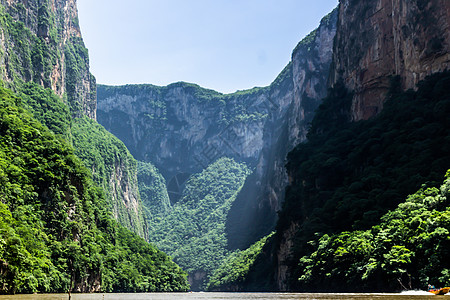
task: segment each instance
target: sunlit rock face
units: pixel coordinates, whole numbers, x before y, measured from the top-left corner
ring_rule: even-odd
[[[400,79],[402,89],[416,89],[416,84],[428,75],[448,69],[450,61],[450,1],[442,0],[377,0],[371,1],[341,0],[338,10],[338,19],[334,42],[329,48],[325,48],[323,57],[327,57],[328,53],[332,50],[332,59],[327,87],[332,87],[341,80],[350,91],[354,93],[351,110],[353,121],[368,119],[376,115],[381,111],[389,89],[391,78],[397,75]],[[289,283],[298,278],[291,278],[290,270],[292,266],[290,259],[294,240],[302,221],[293,219],[283,232],[278,232],[279,239],[273,253],[275,266],[273,275],[276,289],[285,291],[290,289]],[[294,74],[299,74],[297,82],[302,80],[305,68],[300,67]],[[294,133],[294,137],[301,141],[304,133]],[[295,116],[300,116],[304,113],[299,109]],[[303,84],[298,86],[308,88],[309,84]],[[290,126],[294,128],[306,128],[299,126]],[[320,41],[328,41],[325,37]],[[302,94],[296,91],[295,95]],[[297,104],[296,108],[302,107]]]
[[[333,57],[333,67],[330,79],[332,85],[342,78],[348,88],[355,91],[352,108],[352,115],[354,120],[368,119],[381,111],[389,88],[390,76],[400,75],[403,89],[415,88],[417,83],[430,74],[448,69],[450,62],[450,1],[444,0],[398,0],[394,1],[388,0],[363,1],[347,0],[342,0],[340,4],[338,28]]]
[[[336,31],[337,10],[322,20],[319,28],[301,42],[293,52],[292,60],[270,86],[237,92],[232,94],[223,94],[188,83],[177,83],[162,87],[150,85],[131,85],[114,87],[98,85],[98,120],[103,126],[122,140],[137,160],[153,162],[169,183],[178,174],[192,173],[200,171],[220,157],[226,156],[247,164],[254,170],[231,209],[227,224],[229,248],[243,248],[272,230],[276,220],[276,213],[283,200],[287,177],[284,166],[286,154],[298,143],[305,139],[308,126],[315,110],[326,93],[326,86],[331,60],[333,39]]]
[[[0,14],[8,14],[15,21],[21,21],[15,23],[16,28],[12,29],[0,25],[0,62],[3,67],[0,73],[0,79],[6,83],[8,87],[14,89],[14,85],[21,81],[32,81],[51,89],[68,103],[74,117],[86,116],[92,119],[96,119],[96,82],[89,70],[89,61],[88,52],[84,45],[82,38],[78,20],[78,13],[75,0],[51,0],[47,1],[31,0],[24,1],[14,0],[0,0],[5,10]]]
[[[96,82],[89,70],[89,61],[88,52],[84,45],[78,21],[78,12],[75,0],[50,0],[46,1],[36,0],[0,0],[0,66],[0,80],[9,88],[16,90],[22,83],[32,81],[46,88],[50,88],[67,103],[73,117],[77,118],[86,116],[92,119],[96,119]],[[108,162],[112,167],[104,186],[110,198],[113,215],[121,224],[137,233],[143,237],[147,237],[146,229],[143,225],[143,218],[140,206],[135,162],[127,152],[126,148],[121,146],[115,160]],[[97,165],[93,165],[91,169],[93,175],[97,178]]]

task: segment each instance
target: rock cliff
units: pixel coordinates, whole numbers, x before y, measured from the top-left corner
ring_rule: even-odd
[[[122,140],[137,159],[154,163],[167,180],[169,193],[172,203],[176,202],[182,189],[182,183],[177,179],[179,175],[199,172],[220,157],[229,157],[248,164],[255,171],[247,180],[228,217],[227,230],[230,248],[245,248],[270,231],[276,222],[276,212],[283,200],[287,177],[284,167],[286,154],[298,143],[305,139],[308,126],[314,111],[326,93],[326,86],[331,58],[331,49],[336,28],[337,10],[322,20],[320,26],[297,46],[292,55],[292,60],[269,87],[257,88],[226,95],[188,83],[176,83],[163,87],[148,85],[131,85],[114,87],[98,85],[98,120],[103,126]],[[176,181],[175,187],[170,183]]]
[[[84,117],[96,120],[96,82],[89,70],[89,61],[88,52],[84,45],[78,22],[78,14],[75,0],[0,0],[0,80],[8,87],[16,91],[22,91],[25,83],[32,82],[52,90],[66,103],[70,110],[70,115],[76,119],[66,126],[69,132],[67,137],[77,148],[77,153],[91,169],[95,180],[106,189],[110,197],[111,207],[117,219],[125,226],[132,229],[142,236],[146,236],[142,212],[139,203],[136,163],[123,145],[116,146],[121,142],[112,136],[105,137],[106,131],[99,133],[101,130],[95,122],[85,122]],[[50,108],[46,107],[41,113],[50,113]],[[98,134],[96,141],[91,137]],[[82,126],[81,132],[76,131]],[[93,134],[90,138],[87,133]],[[91,157],[97,157],[96,161]],[[106,149],[112,152],[107,153]]]
[[[450,29],[450,2],[437,0],[426,1],[380,0],[371,1],[341,0],[339,6],[337,29],[332,51],[332,63],[327,87],[339,89],[341,82],[352,93],[350,114],[353,121],[367,120],[381,112],[393,77],[399,78],[401,90],[417,89],[416,84],[427,76],[448,69],[450,61]],[[307,203],[308,196],[298,200],[300,192],[295,189],[295,185],[303,187],[309,184],[305,178],[293,178],[302,170],[299,165],[291,166],[290,175],[292,180],[286,196],[292,198],[291,203],[297,204],[296,211],[290,212],[284,209],[279,214],[287,217],[283,225],[277,227],[284,229],[277,233],[276,250],[274,254],[276,267],[275,274],[276,288],[287,291],[299,282],[291,272],[298,264],[300,257],[291,258],[294,247],[300,252],[307,248],[298,241],[306,238],[301,233],[302,228],[313,222],[304,217],[305,211],[309,212],[308,207],[317,203]],[[311,178],[316,188],[320,190],[320,176]],[[335,104],[336,114],[342,113],[343,107]],[[339,174],[339,168],[330,168],[334,174]],[[299,243],[294,246],[295,239]],[[345,98],[346,96],[333,98]],[[329,195],[324,199],[330,199]]]
[[[326,85],[331,61],[333,40],[336,32],[337,10],[335,10],[321,20],[320,26],[301,41],[293,51],[291,62],[271,85],[269,92],[270,103],[277,107],[272,118],[265,123],[264,146],[254,174],[249,177],[231,212],[227,225],[229,236],[235,237],[230,240],[230,248],[246,248],[264,233],[270,232],[276,221],[276,213],[281,207],[284,198],[285,188],[288,183],[288,178],[285,168],[285,160],[287,153],[299,143],[305,141],[307,132],[315,111],[326,94]]]
[[[339,18],[333,57],[333,68],[330,78],[331,85],[342,79],[347,87],[355,92],[352,107],[352,115],[354,120],[368,119],[381,111],[389,85],[390,77],[396,75],[400,76],[403,89],[415,88],[417,83],[428,75],[447,69],[450,64],[450,2],[446,0],[386,0],[366,1],[342,0],[339,7]]]
[[[133,231],[142,237],[148,239],[148,232],[143,212],[142,202],[141,202],[137,179],[138,173],[137,163],[123,143],[119,139],[108,132],[100,125],[96,122],[87,118],[78,118],[73,121],[72,128],[73,143],[75,150],[75,154],[82,159],[84,163],[91,171],[94,181],[104,189],[109,200],[108,207],[117,221],[127,228]]]
[[[78,22],[78,14],[75,0],[47,0],[43,1],[35,0],[22,1],[16,0],[1,0],[0,17],[0,62],[2,66],[0,73],[0,79],[7,83],[10,88],[14,88],[18,83],[32,81],[52,90],[69,104],[73,116],[78,117],[85,115],[92,119],[96,119],[96,86],[95,79],[89,71],[89,56],[83,42]]]

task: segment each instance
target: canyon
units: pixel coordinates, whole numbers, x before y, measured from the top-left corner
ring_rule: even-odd
[[[338,7],[322,19],[318,27],[297,44],[287,65],[270,85],[224,94],[181,81],[164,87],[148,84],[113,86],[98,84],[89,70],[89,55],[82,39],[75,0],[0,0],[0,79],[11,92],[1,91],[7,110],[2,105],[2,143],[0,165],[2,224],[8,245],[24,245],[30,249],[21,251],[58,267],[53,269],[58,291],[96,292],[101,291],[161,291],[166,283],[152,277],[154,273],[170,279],[170,290],[187,290],[187,279],[193,290],[204,290],[217,269],[226,269],[222,263],[242,259],[247,268],[243,277],[221,282],[219,290],[235,291],[254,290],[305,290],[300,281],[311,280],[315,255],[341,233],[343,241],[351,230],[359,230],[354,236],[374,234],[381,225],[405,198],[427,184],[438,182],[448,166],[447,135],[448,124],[446,120],[450,53],[450,2],[446,0],[341,0]],[[403,266],[414,255],[406,246],[395,245],[382,259],[393,258],[390,262],[364,265],[367,277],[376,268],[380,282],[386,265],[395,283],[421,285],[424,278],[412,278]],[[50,292],[48,281],[36,281],[23,270],[23,292]],[[419,190],[420,195],[435,206],[444,205],[447,195],[445,183],[438,198],[434,190]],[[42,253],[24,242],[14,244],[15,229],[24,231],[24,237],[37,238],[46,252]],[[149,266],[163,261],[166,265],[149,270],[127,261],[132,251],[146,257]],[[14,258],[0,256],[1,272],[10,283],[16,275],[8,265],[15,266]],[[338,278],[333,289],[344,289],[353,282],[341,282],[340,275],[332,274]],[[146,242],[154,243],[190,274],[185,274],[167,256]],[[248,249],[258,249],[252,263],[247,262]],[[443,269],[442,274],[432,277],[443,281],[448,278],[448,269]],[[347,256],[338,246],[339,253],[333,259]],[[36,147],[29,146],[43,138],[47,139]],[[30,221],[35,235],[26,232]]]

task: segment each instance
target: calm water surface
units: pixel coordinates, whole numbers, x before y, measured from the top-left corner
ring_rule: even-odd
[[[239,300],[243,299],[256,300],[273,300],[277,299],[286,300],[311,300],[315,299],[319,300],[332,299],[359,299],[363,300],[374,299],[381,300],[410,299],[414,300],[429,299],[439,299],[450,300],[450,296],[434,296],[426,292],[418,291],[412,291],[399,294],[326,294],[288,293],[178,293],[124,294],[72,294],[71,300],[117,300],[121,299],[128,300],[140,299],[147,300],[198,300],[223,300],[234,299]],[[68,294],[39,294],[37,295],[26,295],[0,296],[0,300],[69,300]]]

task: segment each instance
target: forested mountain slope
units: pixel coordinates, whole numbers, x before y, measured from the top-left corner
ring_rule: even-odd
[[[167,253],[190,274],[189,279],[192,289],[197,290],[203,289],[207,279],[212,273],[229,255],[228,244],[225,228],[226,218],[231,207],[250,172],[247,166],[242,163],[237,163],[231,159],[221,158],[200,173],[191,175],[186,183],[186,188],[178,202],[174,204],[169,212],[153,215],[149,224],[150,232],[150,240],[161,249]]]
[[[0,91],[0,254],[1,292],[108,291],[176,291],[188,289],[186,275],[170,258],[144,241],[141,236],[155,242],[186,269],[194,289],[229,290],[322,290],[325,285],[332,291],[380,290],[421,289],[425,283],[447,284],[450,279],[448,262],[448,179],[437,189],[450,164],[449,97],[450,3],[445,0],[381,0],[367,1],[341,0],[338,8],[323,19],[319,27],[298,44],[288,65],[271,85],[226,95],[183,82],[161,87],[149,85],[99,86],[97,110],[94,78],[89,71],[89,59],[80,34],[75,0],[0,0],[0,76],[3,86]],[[100,122],[122,142],[96,123],[97,114]],[[275,228],[277,233],[263,238]]]
[[[344,87],[335,87],[319,109],[313,122],[307,143],[299,145],[294,151],[289,154],[287,167],[292,180],[286,192],[286,200],[277,227],[280,245],[286,246],[287,236],[282,235],[290,231],[291,246],[290,253],[280,264],[289,268],[291,282],[285,282],[292,287],[300,287],[297,279],[304,275],[305,269],[298,263],[300,258],[311,253],[310,242],[325,234],[332,234],[353,229],[364,230],[379,223],[380,217],[389,210],[393,210],[405,198],[426,183],[433,187],[439,182],[450,164],[449,146],[450,136],[448,114],[450,95],[448,88],[450,78],[448,73],[433,75],[420,83],[418,91],[399,92],[399,81],[394,81],[389,98],[380,114],[369,120],[349,123],[352,94],[347,92]],[[351,287],[341,284],[342,289]],[[432,255],[433,250],[429,249],[428,255]],[[448,224],[442,224],[446,231]],[[443,269],[437,268],[436,273]],[[384,281],[379,278],[379,284]]]
[[[81,160],[75,156],[73,147],[61,137],[56,135],[33,118],[32,114],[23,107],[23,100],[9,91],[2,88],[0,94],[0,196],[2,200],[0,204],[0,231],[1,293],[65,292],[69,290],[83,292],[106,291],[171,291],[184,290],[188,288],[184,272],[166,255],[123,227],[113,220],[108,209],[108,199],[102,189],[93,182],[90,172],[85,168]]]
[[[0,10],[0,31],[2,35],[0,50],[1,71],[0,76],[5,86],[15,91],[27,94],[28,103],[35,117],[45,124],[54,122],[62,113],[62,119],[58,123],[52,124],[51,130],[65,135],[68,140],[95,152],[100,152],[99,143],[85,144],[89,140],[75,141],[71,135],[81,128],[94,134],[99,131],[94,122],[72,122],[71,118],[84,118],[96,119],[96,85],[94,76],[89,72],[89,57],[81,36],[75,0],[31,0],[26,2],[20,1],[1,1]],[[111,136],[101,142],[109,142],[111,146],[103,147],[109,153],[101,157],[97,155],[95,160],[87,159],[86,162],[94,175],[96,182],[105,188],[113,199],[111,207],[119,221],[143,237],[147,234],[142,215],[139,202],[139,197],[134,160],[125,157],[131,157],[126,148],[115,137]],[[56,96],[49,96],[49,91],[35,91],[31,82],[46,88],[52,89],[63,101],[67,108],[61,103],[53,101],[57,107],[49,107],[40,97],[50,99]],[[76,147],[77,154],[81,154],[81,148]],[[73,136],[83,138],[81,133]],[[82,160],[87,158],[86,154],[81,156]],[[105,169],[105,165],[113,166]],[[127,198],[123,190],[128,192]]]
[[[286,200],[280,213],[275,235],[254,255],[259,258],[249,265],[234,258],[232,264],[243,265],[247,270],[243,276],[237,277],[223,266],[208,285],[213,289],[238,291],[247,290],[272,290],[276,289],[310,291],[396,291],[404,289],[424,289],[427,282],[445,285],[449,281],[446,246],[450,224],[448,220],[447,180],[442,187],[440,195],[437,189],[450,163],[449,145],[450,139],[450,124],[447,116],[450,111],[449,72],[435,74],[421,82],[417,91],[401,91],[399,77],[392,81],[389,97],[379,115],[369,120],[350,122],[352,94],[342,85],[333,88],[318,110],[308,136],[308,141],[299,145],[289,154],[287,168],[292,182],[286,190]],[[421,188],[417,194],[408,198],[409,193]]]
[[[425,185],[417,192],[409,197],[394,210],[382,216],[380,223],[366,230],[352,231],[346,231],[332,236],[325,234],[312,244],[314,252],[301,258],[299,267],[303,269],[303,274],[299,279],[301,285],[306,289],[323,291],[324,284],[331,290],[348,290],[356,285],[358,289],[367,291],[380,290],[386,291],[424,288],[431,282],[437,286],[447,286],[450,279],[448,258],[450,254],[449,236],[450,232],[450,224],[449,191],[450,185],[449,172],[447,172],[445,180],[441,186],[429,187]]]
[[[202,88],[194,84],[181,82],[162,87],[152,85],[98,86],[98,120],[107,129],[121,139],[137,159],[154,164],[165,178],[170,204],[165,197],[160,197],[161,208],[167,212],[172,223],[160,217],[164,222],[151,222],[149,239],[173,255],[176,262],[189,271],[189,279],[195,288],[204,287],[203,282],[220,263],[223,257],[231,251],[246,248],[273,230],[288,180],[284,166],[286,154],[300,141],[305,139],[308,125],[322,97],[326,96],[326,83],[331,60],[333,39],[336,29],[337,13],[336,9],[322,20],[319,27],[301,41],[293,52],[291,61],[270,86],[224,94]],[[181,203],[188,193],[202,200],[204,192],[209,192],[220,203],[223,195],[216,195],[215,182],[206,181],[195,191],[187,191],[189,175],[205,172],[212,173],[218,165],[216,161],[225,157],[246,165],[252,171],[244,173],[243,182],[231,179],[230,183],[238,183],[233,187],[224,181],[232,178],[220,178],[220,185],[226,190],[238,191],[214,226],[224,227],[225,235],[220,231],[219,236],[209,240],[208,245],[215,241],[220,244],[219,253],[207,252],[210,257],[195,263],[196,267],[190,262],[191,254],[204,248],[185,239],[185,232],[180,230],[177,237],[167,238],[167,244],[162,244],[160,235],[152,236],[155,232],[167,233],[167,228],[187,227],[198,221],[179,217],[181,209],[191,210]],[[189,244],[190,251],[177,251],[173,248],[180,244],[174,240]],[[159,206],[154,206],[146,211],[154,218]],[[209,205],[200,208],[202,214],[214,214],[215,210],[208,211]]]
[[[279,289],[303,288],[298,280],[305,272],[298,265],[300,257],[311,252],[308,242],[325,233],[367,228],[376,223],[387,210],[392,209],[409,194],[413,193],[428,181],[438,181],[449,167],[447,147],[449,124],[441,112],[447,112],[448,88],[448,74],[444,73],[427,79],[417,85],[419,80],[448,69],[450,64],[449,1],[364,1],[342,0],[339,6],[339,15],[329,82],[331,89],[313,120],[307,143],[298,146],[288,157],[288,171],[292,184],[287,188],[285,206],[282,210],[277,227],[278,239],[275,243],[277,262],[274,277]],[[410,88],[419,92],[405,91]]]
[[[95,79],[89,71],[89,59],[87,50],[84,46],[78,22],[78,15],[75,0],[45,0],[41,1],[35,0],[24,1],[16,0],[0,0],[0,29],[2,33],[0,59],[2,67],[0,78],[6,85],[14,90],[19,83],[32,81],[46,88],[50,88],[68,104],[72,115],[77,116],[85,115],[94,119],[96,115],[96,90]]]
[[[289,153],[287,165],[289,180],[285,201],[279,215],[275,235],[266,241],[255,261],[241,278],[225,272],[214,276],[210,286],[228,290],[244,290],[357,291],[396,291],[410,288],[425,289],[427,281],[448,286],[448,265],[446,261],[446,242],[449,230],[446,182],[441,193],[425,187],[437,187],[450,166],[449,141],[448,102],[450,98],[449,81],[450,9],[448,1],[389,1],[385,0],[367,1],[341,0],[329,80],[329,91],[312,120],[306,140]],[[423,189],[399,206],[409,195],[419,190],[424,185]],[[417,218],[409,215],[417,213]]]
[[[140,204],[137,182],[137,164],[124,145],[95,122],[96,108],[95,78],[89,73],[89,59],[80,34],[75,0],[0,1],[0,33],[1,85],[12,89],[1,88],[0,147],[1,214],[0,219],[0,248],[1,276],[0,293],[62,292],[71,291],[85,292],[102,291],[178,291],[188,289],[186,274],[166,255],[116,222],[114,218],[143,237],[147,237],[147,231]]]

